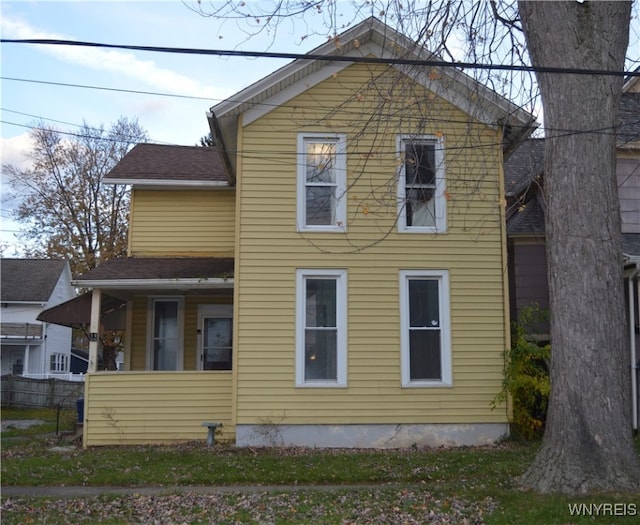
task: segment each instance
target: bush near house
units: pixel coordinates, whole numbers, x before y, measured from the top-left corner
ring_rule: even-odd
[[[540,333],[538,327],[545,323],[548,318],[548,311],[542,309],[536,304],[521,310],[517,321],[513,326],[511,347],[505,354],[506,363],[502,390],[494,401],[494,405],[510,399],[512,403],[513,415],[511,430],[513,437],[528,440],[540,438],[544,432],[550,388],[549,371],[549,363],[551,347],[548,343],[543,344],[533,339],[532,334]]]

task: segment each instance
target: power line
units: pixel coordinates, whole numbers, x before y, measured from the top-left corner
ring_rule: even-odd
[[[41,45],[66,45],[71,46],[156,52],[177,54],[208,55],[232,57],[270,58],[301,60],[317,60],[331,62],[341,62],[394,65],[409,65],[429,67],[510,71],[545,73],[555,73],[585,75],[634,77],[640,76],[640,71],[613,71],[593,69],[540,66],[485,64],[470,62],[450,62],[439,60],[351,56],[270,52],[245,51],[235,50],[220,50],[155,46],[144,46],[102,43],[70,40],[48,39],[0,39],[0,43],[32,44]]]

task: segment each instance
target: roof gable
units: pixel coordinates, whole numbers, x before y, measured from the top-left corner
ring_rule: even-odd
[[[331,40],[308,53],[309,58],[297,59],[211,108],[208,115],[210,129],[222,151],[232,152],[237,150],[237,137],[238,117],[242,114],[242,124],[247,125],[300,94],[353,64],[348,58],[360,59],[370,57],[385,59],[426,60],[441,60],[436,56],[415,44],[412,40],[397,32],[374,17],[370,17]],[[454,67],[430,67],[395,64],[395,68],[428,90],[459,108],[479,122],[493,126],[502,126],[520,136],[524,133],[527,137],[536,123],[530,114]],[[341,61],[322,60],[324,56],[341,57]],[[230,158],[230,164],[234,169],[234,159]]]
[[[36,259],[4,259],[0,259],[0,293],[2,302],[34,302],[43,303],[49,300],[61,275],[68,264],[66,260]]]

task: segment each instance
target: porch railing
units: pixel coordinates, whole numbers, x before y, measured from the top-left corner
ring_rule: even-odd
[[[83,446],[158,444],[207,439],[207,428],[202,426],[203,422],[220,421],[223,425],[216,441],[232,440],[235,436],[232,407],[232,371],[128,372],[104,372],[90,373],[85,376],[84,425]]]

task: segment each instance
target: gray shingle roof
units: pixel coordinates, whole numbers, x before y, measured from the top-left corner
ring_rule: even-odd
[[[233,278],[234,264],[234,258],[194,257],[173,257],[145,258],[128,257],[113,259],[102,262],[99,266],[78,277],[75,281],[93,281],[131,279],[182,279],[215,278]]]
[[[511,199],[519,195],[528,188],[532,181],[543,172],[544,164],[544,139],[531,139],[520,144],[507,159],[504,164],[505,192],[507,199]]]
[[[545,229],[544,209],[540,199],[542,198],[540,194],[536,192],[534,196],[516,210],[510,217],[507,222],[507,232],[509,236],[520,235],[545,235]]]
[[[617,143],[618,147],[624,147],[626,144],[640,141],[640,93],[624,93],[621,99],[619,111],[620,126],[617,131]]]
[[[65,260],[40,259],[8,259],[2,258],[0,262],[0,293],[1,301],[8,302],[46,302],[50,297],[67,263]]]
[[[162,145],[142,143],[136,145],[105,177],[105,181],[114,182],[135,180],[141,182],[159,180],[181,182],[187,181],[194,182],[228,182],[228,178],[226,173],[221,155],[217,149],[209,147]]]
[[[622,235],[623,253],[628,256],[633,256],[637,257],[640,256],[640,234],[630,233],[623,233]]]

